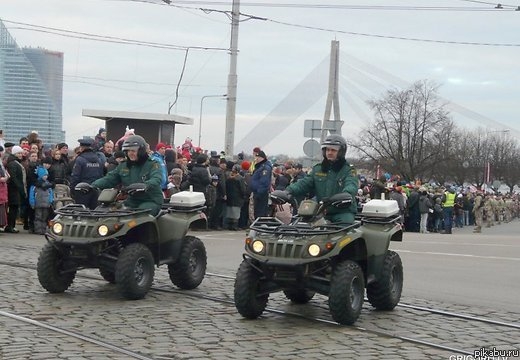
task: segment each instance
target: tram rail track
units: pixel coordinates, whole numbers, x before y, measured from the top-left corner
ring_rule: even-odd
[[[0,316],[5,316],[37,326],[43,327],[49,330],[58,332],[96,345],[106,349],[138,359],[153,359],[146,356],[88,336],[49,325],[27,318],[18,316],[4,311],[0,311]],[[411,343],[455,354],[468,355],[472,356],[475,352],[460,347],[452,346],[390,332],[368,327],[353,325],[348,328],[381,337],[397,339],[407,343]],[[433,314],[443,317],[448,317],[470,322],[485,324],[498,327],[504,330],[520,330],[520,325],[518,324],[448,311],[436,309],[410,304],[403,303],[398,305],[400,308]],[[176,289],[153,286],[151,290],[158,293],[170,293],[219,303],[234,306],[234,302],[228,297],[221,297],[195,292],[188,292]],[[340,325],[335,322],[324,317],[316,317],[290,311],[283,310],[276,307],[268,306],[266,309],[266,313],[302,319],[308,321],[341,327]],[[0,261],[0,265],[29,269],[34,271],[36,266],[6,261]],[[233,281],[235,277],[227,275],[208,272],[207,278],[220,278],[229,281]],[[100,277],[87,274],[82,274],[78,273],[77,277],[86,278],[97,281],[105,281]]]
[[[6,311],[0,310],[0,316],[10,318],[17,321],[36,326],[41,328],[86,342],[90,343],[119,354],[127,356],[134,359],[145,360],[152,360],[155,358],[148,357],[143,355],[115,345],[80,333],[55,326],[32,319],[28,317],[17,315]]]

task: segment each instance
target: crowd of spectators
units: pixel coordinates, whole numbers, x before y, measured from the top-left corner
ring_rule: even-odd
[[[369,199],[379,199],[383,198],[396,200],[399,206],[403,226],[406,231],[410,232],[451,234],[454,229],[470,226],[474,227],[474,232],[481,232],[483,226],[488,227],[504,222],[508,222],[520,216],[520,200],[517,194],[501,194],[497,192],[484,192],[472,186],[453,185],[441,186],[433,184],[422,184],[400,181],[399,176],[393,177],[383,175],[373,181],[361,180],[357,198],[359,211]]]
[[[35,131],[15,142],[5,140],[0,132],[0,152],[2,159],[0,167],[0,229],[8,233],[18,233],[17,224],[30,232],[40,234],[44,232],[47,219],[53,216],[53,198],[56,185],[65,185],[77,202],[91,208],[96,207],[96,198],[89,198],[75,193],[74,186],[81,181],[91,183],[117,167],[126,157],[120,147],[125,138],[136,133],[129,128],[119,140],[107,140],[105,129],[101,128],[95,136],[79,139],[77,146],[71,147],[66,143],[45,144]],[[307,176],[302,164],[290,161],[281,164],[271,163],[264,151],[257,147],[253,149],[253,157],[247,160],[242,152],[234,162],[222,152],[208,151],[194,146],[188,137],[181,146],[176,147],[163,143],[153,144],[149,150],[149,156],[160,164],[163,177],[161,185],[166,202],[176,192],[192,189],[204,193],[209,228],[215,230],[231,230],[246,229],[255,218],[285,213],[289,218],[298,209],[277,209],[269,205],[268,193],[273,190],[281,190]],[[369,199],[386,198],[396,200],[400,209],[401,223],[406,231],[426,233],[437,232],[450,234],[456,227],[475,226],[475,232],[481,232],[482,225],[492,226],[496,223],[509,221],[519,215],[519,198],[515,195],[486,194],[465,187],[423,185],[402,181],[397,177],[382,176],[371,182],[360,176],[360,185],[356,199],[359,211]],[[308,194],[295,200],[299,201],[314,195]]]

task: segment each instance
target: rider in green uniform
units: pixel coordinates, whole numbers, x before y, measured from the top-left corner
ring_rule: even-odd
[[[285,190],[295,197],[302,196],[308,193],[315,195],[318,202],[335,194],[344,192],[352,194],[352,204],[348,207],[344,209],[339,209],[332,207],[327,208],[326,215],[326,219],[334,223],[353,223],[357,212],[357,207],[355,199],[359,185],[358,178],[355,169],[347,162],[345,158],[347,147],[346,140],[340,135],[334,134],[327,137],[321,145],[323,155],[323,159],[321,163],[315,165],[306,177],[290,185]]]
[[[104,177],[94,181],[91,185],[99,189],[112,188],[121,185],[123,188],[136,183],[143,183],[147,185],[146,191],[129,195],[124,204],[130,208],[149,209],[151,215],[157,215],[164,201],[163,193],[161,188],[162,176],[161,166],[149,157],[147,152],[145,139],[138,135],[132,135],[127,138],[122,145],[122,149],[126,156],[126,161],[121,162],[115,169],[107,173]]]

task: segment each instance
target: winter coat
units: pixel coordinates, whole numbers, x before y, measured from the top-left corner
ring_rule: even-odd
[[[226,195],[226,176],[223,170],[217,165],[212,164],[212,161],[210,161],[209,169],[210,173],[210,175],[217,175],[219,179],[217,187],[217,191],[216,198],[219,199],[223,199]]]
[[[276,175],[275,181],[275,185],[274,183],[275,190],[285,190],[285,189],[289,184],[289,178],[285,175],[281,174],[277,176]]]
[[[227,206],[236,207],[241,207],[244,203],[246,195],[246,187],[244,179],[241,175],[238,174],[234,175],[230,175],[227,180],[226,183],[227,200],[226,201]]]
[[[49,174],[48,180],[55,183],[62,184],[68,184],[70,177],[70,167],[68,161],[65,161],[63,157],[58,160],[53,158],[51,166],[48,170]]]
[[[428,195],[421,194],[419,198],[419,211],[421,214],[428,213],[432,206],[431,200],[429,199]]]
[[[27,195],[26,180],[26,176],[25,169],[17,158],[17,157],[11,154],[8,158],[6,168],[10,176],[8,183],[8,201],[9,205],[20,205],[24,203],[26,199]]]
[[[29,192],[29,203],[32,208],[48,208],[53,205],[54,199],[54,193],[52,188],[52,184],[48,181],[38,180],[36,184],[31,186]]]
[[[399,211],[400,209],[400,214],[404,214],[406,209],[406,201],[404,196],[401,192],[395,191],[391,191],[388,197],[389,199],[394,200],[398,203]]]
[[[206,165],[200,164],[193,164],[191,172],[188,178],[188,186],[191,185],[193,186],[193,191],[200,192],[204,193],[206,197],[207,191],[207,187],[211,182],[211,177],[208,169]]]
[[[317,201],[327,198],[339,193],[350,193],[352,196],[352,203],[348,208],[340,209],[332,207],[327,207],[327,218],[334,222],[343,222],[352,223],[357,212],[357,205],[355,199],[358,187],[358,178],[353,172],[351,167],[345,159],[341,159],[332,163],[325,159],[320,163],[315,165],[306,177],[288,186],[286,190],[295,196],[301,196],[310,193],[314,193]]]
[[[7,182],[0,182],[0,204],[4,204],[7,203],[8,199],[8,187]],[[0,177],[9,177],[9,176],[6,170],[3,166],[3,164],[0,164]]]
[[[158,163],[161,167],[161,172],[162,176],[161,187],[162,191],[167,189],[168,178],[168,174],[166,164],[164,158],[165,157],[160,154],[161,153],[155,152],[150,156],[150,158]]]
[[[259,163],[255,164],[255,168],[251,178],[251,189],[254,194],[264,194],[269,192],[271,185],[272,172],[272,168],[271,164],[268,160],[264,160]]]
[[[74,165],[71,176],[70,186],[72,191],[78,183],[82,182],[86,182],[90,184],[94,181],[103,177],[104,173],[104,162],[101,161],[96,153],[89,149],[84,151],[79,155],[75,159]]]
[[[125,202],[125,205],[131,208],[138,208],[151,209],[153,213],[157,213],[164,201],[163,193],[161,187],[162,176],[160,164],[149,158],[141,164],[132,163],[129,167],[129,161],[124,161],[118,165],[118,167],[101,178],[93,182],[92,185],[100,189],[113,188],[120,185],[124,187],[137,183],[143,183],[147,185],[147,191],[129,196]]]

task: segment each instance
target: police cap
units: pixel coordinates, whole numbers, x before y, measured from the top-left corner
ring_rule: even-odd
[[[80,146],[91,147],[93,145],[94,141],[94,139],[86,137],[85,138],[79,139],[78,140]]]

